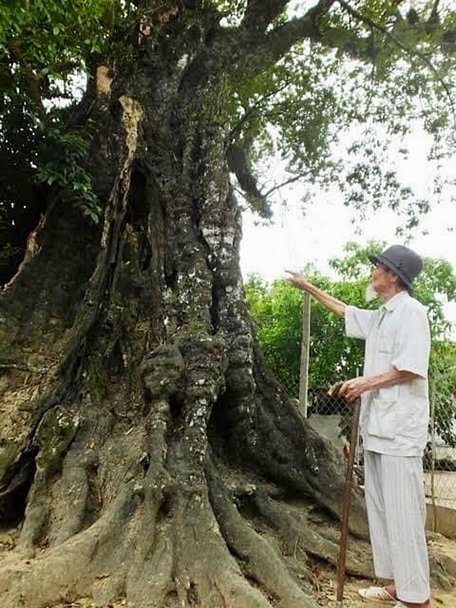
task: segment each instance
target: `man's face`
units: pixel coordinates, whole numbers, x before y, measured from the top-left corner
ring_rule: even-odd
[[[397,281],[396,277],[393,272],[386,267],[380,263],[376,263],[373,268],[371,274],[371,283],[373,288],[376,293],[380,294],[389,292],[390,290]]]

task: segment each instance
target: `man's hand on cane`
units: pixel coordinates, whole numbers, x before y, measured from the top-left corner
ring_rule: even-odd
[[[354,402],[362,394],[372,388],[369,379],[363,376],[360,376],[341,383],[339,382],[331,387],[328,392],[329,395],[340,396],[350,402]]]

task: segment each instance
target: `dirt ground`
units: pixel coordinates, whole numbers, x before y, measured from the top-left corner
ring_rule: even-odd
[[[348,581],[344,591],[343,608],[383,608],[394,608],[394,602],[389,603],[385,602],[369,602],[361,598],[358,594],[358,588],[371,585],[372,581],[358,581]],[[336,608],[336,584],[328,580],[321,589],[318,599],[319,604],[323,607],[328,608]],[[127,608],[127,602],[123,600],[101,607],[92,603],[89,598],[81,598],[78,602],[55,605],[51,608]],[[438,590],[433,593],[434,608],[456,608],[456,590],[450,591],[444,591]],[[235,608],[242,608],[241,605]]]
[[[343,608],[381,608],[382,605],[386,608],[394,608],[394,602],[389,603],[374,601],[367,601],[361,598],[358,593],[358,589],[372,585],[372,581],[355,579],[357,580],[349,579],[346,583],[344,590],[343,603]],[[317,598],[320,605],[328,608],[332,608],[336,606],[336,581],[332,573],[322,585],[321,590]],[[443,591],[438,589],[433,589],[433,599],[435,608],[456,608],[456,589]]]
[[[361,587],[367,587],[377,583],[370,580],[364,580],[353,578],[347,578],[344,589],[343,608],[382,608],[394,608],[394,602],[389,603],[374,601],[367,601],[359,596],[358,591]],[[315,577],[315,584],[318,590],[317,600],[322,607],[332,608],[336,606],[337,579],[334,571],[324,566],[320,566],[314,573]],[[456,578],[456,540],[451,540],[437,534],[429,534],[428,540],[430,549],[436,548],[442,560],[451,566],[451,572]],[[443,589],[434,586],[432,590],[432,596],[435,608],[456,608],[456,587]]]
[[[313,567],[313,585],[316,590],[315,599],[322,608],[336,608],[337,578],[334,569],[325,563],[320,562]],[[394,608],[394,602],[389,603],[374,601],[366,601],[359,596],[358,590],[363,587],[367,587],[373,584],[381,584],[368,580],[364,580],[347,576],[344,589],[343,608]],[[439,560],[447,564],[451,575],[456,579],[456,540],[450,540],[438,534],[428,533],[428,539],[430,550],[437,549]],[[433,587],[432,594],[435,608],[456,608],[456,586],[444,589]],[[81,598],[75,602],[53,605],[52,608],[109,608],[125,608],[128,604],[124,599],[102,607],[95,605],[90,598]],[[15,545],[17,530],[11,531],[0,530],[0,551],[11,550]]]

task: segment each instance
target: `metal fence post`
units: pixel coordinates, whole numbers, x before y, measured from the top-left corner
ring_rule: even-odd
[[[431,443],[431,493],[432,515],[432,523],[431,528],[434,533],[437,528],[436,492],[435,491],[435,474],[436,452],[436,440],[435,417],[436,388],[437,384],[434,377],[432,379],[432,384],[430,392],[431,399],[430,408]]]
[[[299,399],[299,406],[304,418],[307,418],[308,398],[308,375],[309,361],[310,339],[310,327],[311,305],[311,296],[306,292],[303,297],[302,331],[301,353],[300,368]]]

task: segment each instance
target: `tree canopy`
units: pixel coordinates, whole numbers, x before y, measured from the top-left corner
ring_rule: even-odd
[[[412,226],[434,201],[421,198],[397,178],[387,139],[420,126],[433,134],[436,143],[430,153],[436,162],[454,152],[454,62],[456,46],[456,12],[436,0],[413,2],[321,0],[306,11],[301,3],[273,0],[265,7],[253,0],[191,2],[117,1],[98,0],[65,2],[9,0],[0,6],[0,119],[2,127],[0,165],[3,254],[17,251],[13,261],[17,264],[26,235],[42,212],[40,192],[50,188],[56,197],[76,205],[93,221],[98,221],[101,207],[83,159],[90,136],[90,123],[80,124],[88,106],[79,103],[82,94],[95,86],[97,64],[109,63],[112,77],[131,57],[131,37],[145,35],[141,28],[161,38],[169,36],[172,28],[192,30],[196,39],[204,30],[208,57],[216,58],[221,42],[228,42],[229,54],[217,56],[225,74],[211,95],[205,95],[203,106],[208,123],[225,125],[230,133],[229,163],[248,202],[264,216],[270,213],[268,195],[278,184],[259,184],[255,178],[255,166],[272,152],[285,158],[289,180],[299,179],[304,187],[317,180],[320,185],[339,183],[345,192],[347,204],[365,213],[369,207],[390,204]],[[175,60],[189,80],[197,58],[191,48],[181,48]],[[240,71],[238,53],[249,54],[248,66]],[[406,146],[399,146],[398,154],[408,156]],[[437,177],[434,194],[444,187]]]

